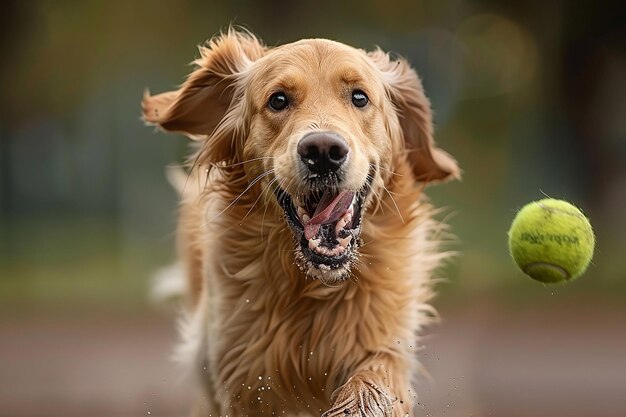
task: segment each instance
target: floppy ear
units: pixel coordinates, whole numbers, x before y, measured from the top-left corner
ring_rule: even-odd
[[[233,105],[239,99],[237,91],[237,81],[241,79],[241,74],[255,61],[264,55],[266,49],[253,34],[240,32],[230,29],[226,32],[208,41],[206,45],[199,48],[201,57],[194,61],[196,68],[187,78],[179,90],[153,95],[145,92],[142,103],[143,118],[146,123],[155,125],[166,131],[183,133],[193,139],[207,139],[206,145],[219,154],[214,156],[216,160],[227,158],[228,150],[222,148],[232,145],[218,142],[224,142],[224,136],[228,136],[227,128],[229,123],[232,129],[236,129],[235,124],[238,115],[233,114],[236,110]]]
[[[460,178],[460,172],[456,160],[446,152],[435,146],[433,135],[432,115],[429,99],[425,96],[421,82],[417,74],[404,59],[391,60],[390,55],[378,49],[367,54],[382,73],[387,93],[393,104],[397,113],[402,133],[405,150],[408,154],[408,159],[412,166],[415,177],[418,181],[437,181]]]

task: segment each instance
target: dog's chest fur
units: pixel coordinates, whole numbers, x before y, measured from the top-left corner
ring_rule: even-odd
[[[268,213],[252,214],[245,221],[206,238],[220,240],[211,244],[213,260],[205,264],[217,266],[215,270],[206,271],[209,307],[208,318],[208,377],[218,401],[240,411],[281,405],[284,410],[318,412],[329,407],[332,391],[346,380],[360,364],[361,360],[374,352],[384,352],[405,363],[408,373],[414,366],[418,325],[425,323],[428,307],[424,304],[431,295],[426,279],[437,261],[428,258],[429,252],[415,253],[413,240],[427,235],[430,222],[416,223],[421,214],[416,211],[415,218],[402,221],[393,213],[387,212],[364,223],[363,261],[355,271],[353,279],[331,288],[304,276],[293,263],[293,240],[281,217],[273,220]],[[380,233],[388,233],[396,238],[392,242]],[[242,218],[235,208],[230,216]]]

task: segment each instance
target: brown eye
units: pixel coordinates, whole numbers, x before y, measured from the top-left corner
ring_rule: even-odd
[[[286,108],[289,103],[286,94],[282,92],[276,92],[269,97],[268,105],[271,109],[276,111],[280,111]]]
[[[362,91],[360,90],[354,90],[352,94],[352,102],[355,107],[362,108],[366,106],[368,104],[369,100],[368,96]]]

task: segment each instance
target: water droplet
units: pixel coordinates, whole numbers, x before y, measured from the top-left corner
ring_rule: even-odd
[[[261,380],[262,380],[262,376],[258,376],[258,379]]]
[[[245,302],[246,300],[246,303],[248,303],[250,302],[250,299],[246,298]]]

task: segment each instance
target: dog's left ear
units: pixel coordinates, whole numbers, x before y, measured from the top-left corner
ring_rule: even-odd
[[[406,153],[408,152],[408,160],[412,165],[415,178],[419,181],[440,181],[460,178],[460,171],[455,159],[445,151],[435,146],[433,135],[432,113],[430,103],[423,90],[422,84],[417,74],[404,59],[391,60],[390,55],[378,49],[367,54],[381,72],[387,92],[397,112]]]

